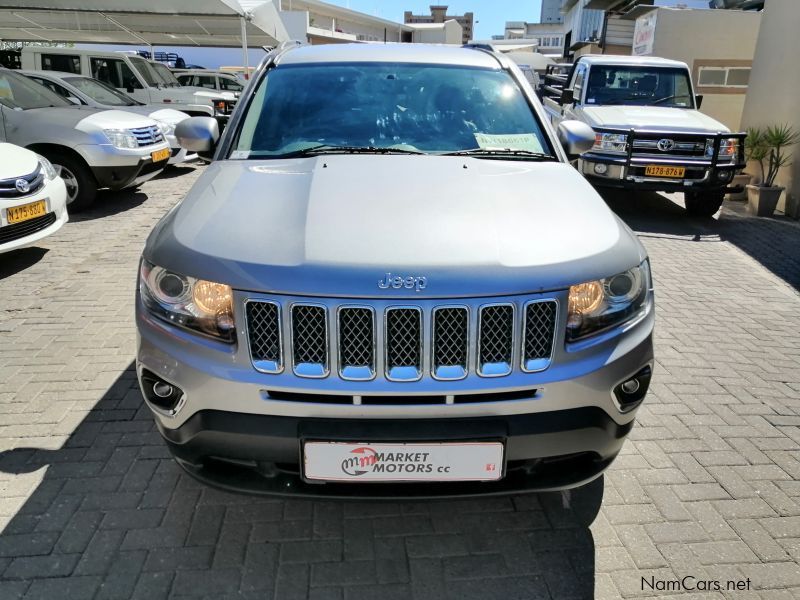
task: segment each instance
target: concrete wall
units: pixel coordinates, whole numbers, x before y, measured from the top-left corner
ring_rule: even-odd
[[[800,131],[800,69],[797,65],[797,60],[800,55],[800,33],[798,29],[800,10],[797,0],[767,0],[762,18],[742,121],[743,126],[761,126],[787,123]],[[800,145],[793,148],[795,159],[792,165],[779,174],[778,183],[788,188],[778,207],[796,218],[800,216]]]
[[[687,63],[692,71],[694,83],[698,84],[698,69],[701,64],[711,65],[744,66],[750,65],[754,54],[762,14],[753,11],[672,9],[668,8],[658,8],[653,49],[653,55],[682,61]],[[746,89],[726,89],[714,88],[706,89],[699,87],[696,91],[704,95],[702,111],[734,130],[740,130]]]

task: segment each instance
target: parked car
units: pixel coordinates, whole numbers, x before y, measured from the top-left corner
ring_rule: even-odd
[[[54,166],[44,157],[24,148],[6,143],[0,143],[0,253],[28,246],[58,231],[68,220],[66,205],[67,194],[64,182],[58,175]]]
[[[194,477],[229,489],[268,493],[359,497],[482,494],[570,488],[597,478],[619,452],[647,390],[653,364],[653,297],[647,251],[568,160],[592,145],[595,135],[586,124],[564,121],[554,132],[523,73],[505,56],[473,49],[403,44],[375,45],[283,46],[266,57],[216,149],[215,158],[182,201],[156,225],[143,251],[136,308],[139,337],[136,367],[144,397],[172,454]],[[175,134],[190,150],[209,151],[217,141],[216,121],[197,117],[180,122]]]
[[[734,193],[742,189],[731,185],[735,174],[744,168],[744,133],[733,133],[723,124],[700,112],[702,97],[694,93],[689,68],[685,63],[656,57],[586,55],[579,58],[566,75],[552,74],[546,75],[543,90],[543,101],[553,123],[577,119],[590,125],[596,132],[595,146],[577,161],[578,168],[595,186],[626,189],[683,192],[686,210],[691,214],[709,216],[719,211],[726,193]]]
[[[196,157],[180,147],[174,133],[175,126],[181,121],[189,117],[186,113],[159,105],[149,105],[140,103],[127,95],[98,80],[78,75],[53,71],[31,71],[23,70],[21,73],[75,104],[111,110],[122,110],[150,117],[156,122],[171,148],[170,164],[177,164]]]
[[[164,105],[194,115],[212,116],[224,122],[232,112],[235,101],[208,90],[167,86],[151,62],[140,57],[127,54],[86,49],[25,46],[21,52],[21,63],[24,70],[70,72],[99,80],[145,104]]]
[[[198,87],[232,93],[237,97],[242,91],[246,82],[240,79],[234,74],[204,69],[195,69],[191,70],[173,70],[175,76],[181,85]]]
[[[75,105],[41,85],[14,71],[0,68],[0,140],[23,146],[42,155],[58,168],[66,186],[70,212],[86,209],[94,202],[98,188],[121,189],[137,186],[155,176],[165,168],[170,155],[170,149],[157,123],[148,117],[118,110],[105,110]]]

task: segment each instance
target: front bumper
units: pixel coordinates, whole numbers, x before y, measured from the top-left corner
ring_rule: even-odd
[[[68,215],[66,207],[66,190],[63,180],[59,177],[46,183],[44,187],[36,193],[23,198],[6,199],[0,198],[0,253],[27,247],[56,232],[68,221]],[[15,224],[9,225],[7,219],[7,208],[35,202],[41,200],[45,200],[48,212],[42,217]]]
[[[165,149],[170,150],[169,146],[165,141],[159,144],[135,149],[119,149],[109,144],[83,145],[76,148],[90,167],[99,187],[117,190],[139,185],[156,176],[167,166],[170,156],[157,162],[153,162],[152,153]]]
[[[196,413],[177,430],[158,427],[172,454],[189,474],[208,484],[232,491],[278,495],[349,498],[442,497],[502,494],[566,489],[588,483],[602,473],[617,455],[634,422],[618,425],[600,408],[587,407],[554,412],[477,418],[445,419],[322,419],[239,414],[219,411],[203,411]],[[501,438],[505,444],[506,468],[504,478],[496,482],[400,483],[313,483],[304,479],[301,472],[301,442],[304,438],[337,441],[470,441]]]
[[[505,377],[487,378],[471,377],[458,381],[436,381],[427,376],[413,383],[384,381],[344,382],[332,377],[312,380],[284,372],[280,376],[256,372],[251,363],[247,344],[223,344],[168,325],[150,316],[137,300],[138,349],[137,368],[138,378],[152,374],[181,390],[182,400],[171,414],[149,403],[160,431],[173,454],[193,476],[226,488],[250,492],[359,497],[484,494],[563,489],[580,485],[599,475],[615,457],[634,421],[637,405],[621,407],[612,390],[653,363],[652,333],[654,320],[652,309],[640,319],[578,348],[565,349],[561,320],[551,367],[531,374],[517,370]],[[502,439],[505,443],[506,477],[498,482],[475,484],[384,484],[310,484],[303,481],[300,471],[302,438],[316,436],[324,440],[374,441],[428,441]],[[385,394],[394,398],[391,402],[367,405],[327,403],[301,396],[327,393],[343,394]],[[413,402],[412,395],[493,393],[493,400],[430,404]]]

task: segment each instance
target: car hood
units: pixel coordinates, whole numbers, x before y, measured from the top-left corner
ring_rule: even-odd
[[[7,143],[0,143],[0,180],[21,177],[33,173],[38,167],[38,159],[35,153],[22,147]]]
[[[617,219],[590,185],[570,165],[451,157],[413,156],[333,155],[303,159],[260,161],[218,161],[211,164],[182,201],[156,226],[148,241],[144,256],[150,261],[180,273],[229,284],[242,290],[309,295],[357,297],[446,297],[499,295],[561,289],[575,283],[613,274],[638,264],[646,255],[636,237]],[[378,282],[387,274],[428,278],[423,292],[378,288]]]
[[[50,122],[65,127],[71,127],[89,133],[94,132],[100,129],[118,128],[122,129],[151,126],[155,124],[153,120],[145,116],[121,110],[109,110],[87,107],[79,107],[53,107],[34,109],[25,112],[35,113],[37,123]]]
[[[697,110],[656,106],[591,106],[581,108],[587,122],[593,126],[600,127],[630,129],[645,129],[653,131],[678,132],[690,133],[695,132],[707,133],[728,132],[728,128],[721,123]]]
[[[140,105],[121,107],[120,110],[146,116],[152,119],[175,125],[186,118],[190,118],[188,114],[178,110],[167,108],[163,108],[163,105],[157,105],[147,104],[145,105]]]
[[[219,90],[212,90],[207,88],[197,87],[184,87],[184,89],[188,89],[193,91],[196,97],[202,97],[212,99],[227,99],[231,100],[236,98],[235,94],[231,92]]]

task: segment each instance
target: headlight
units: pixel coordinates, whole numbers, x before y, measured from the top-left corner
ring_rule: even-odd
[[[152,314],[169,323],[230,342],[235,341],[235,325],[233,316],[232,291],[230,286],[185,276],[172,272],[142,260],[140,270],[140,292],[143,303]]]
[[[55,179],[58,175],[58,173],[48,159],[40,155],[37,155],[41,169],[45,176],[46,180],[51,180]]]
[[[138,141],[132,132],[126,129],[104,129],[103,131],[106,136],[113,146],[122,149],[135,149],[139,147]]]
[[[175,129],[175,125],[162,121],[156,121],[158,127],[164,137],[173,134]]]
[[[607,278],[571,286],[569,293],[567,329],[566,338],[569,343],[628,321],[638,316],[647,309],[648,297],[650,289],[650,275],[649,262],[645,261],[637,267]]]
[[[739,139],[735,138],[729,138],[721,140],[718,156],[720,158],[734,158],[738,150]],[[706,158],[712,158],[714,151],[714,138],[707,138],[706,142],[705,153]]]
[[[627,135],[623,134],[600,133],[596,133],[595,138],[595,142],[592,150],[605,152],[622,153],[627,153]]]

